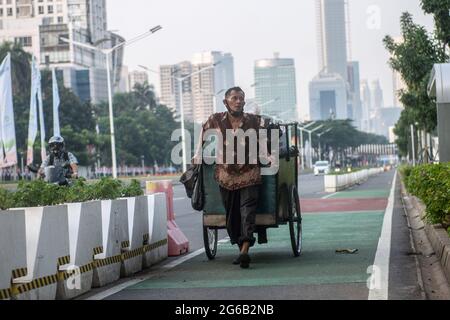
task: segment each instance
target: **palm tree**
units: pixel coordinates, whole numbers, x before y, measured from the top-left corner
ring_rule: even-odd
[[[157,104],[156,97],[154,91],[154,87],[145,82],[144,84],[140,84],[138,83],[134,86],[133,91],[137,100],[139,104],[139,107],[143,109],[147,108],[151,111],[155,111]]]

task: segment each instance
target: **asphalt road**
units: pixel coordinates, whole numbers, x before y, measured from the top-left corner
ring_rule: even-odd
[[[375,292],[368,289],[369,268],[376,263],[383,265],[383,246],[380,240],[382,230],[390,233],[389,252],[386,268],[388,290],[383,294],[386,299],[416,300],[425,298],[419,284],[415,257],[411,255],[412,249],[407,222],[401,203],[398,179],[394,188],[395,192],[392,198],[392,210],[385,208],[393,188],[394,172],[388,172],[372,178],[366,183],[351,190],[335,194],[324,194],[323,189],[323,177],[300,176],[300,198],[307,204],[308,212],[304,212],[304,250],[300,258],[293,258],[288,229],[284,226],[269,231],[269,244],[253,248],[251,253],[253,261],[250,270],[243,270],[231,264],[238,251],[226,241],[220,244],[216,260],[210,262],[200,250],[189,257],[180,257],[186,260],[172,268],[163,267],[178,262],[180,258],[170,258],[161,265],[136,276],[141,282],[127,285],[128,278],[121,280],[123,287],[116,291],[113,286],[101,290],[111,290],[105,298],[115,300],[127,299],[174,300],[223,300],[252,299],[269,300],[285,299],[292,300],[325,299],[358,299],[366,300]],[[182,186],[174,186],[174,204],[177,223],[190,241],[190,253],[203,248],[201,214],[192,210]],[[357,254],[337,254],[336,249],[358,249]],[[356,203],[353,210],[347,211],[348,203]],[[221,240],[227,235],[222,231]]]

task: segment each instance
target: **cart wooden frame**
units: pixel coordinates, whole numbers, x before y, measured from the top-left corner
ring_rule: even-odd
[[[279,169],[277,174],[270,176],[263,176],[263,184],[260,190],[260,199],[256,217],[256,224],[257,228],[278,228],[283,225],[289,225],[289,230],[294,257],[300,257],[302,250],[303,238],[302,227],[302,217],[300,201],[298,192],[299,182],[299,136],[298,123],[279,124],[285,134],[281,138],[285,145],[284,152],[280,154]],[[205,206],[203,212],[203,236],[206,255],[211,261],[217,256],[218,230],[222,229],[226,229],[226,214],[221,199],[219,186],[214,178],[215,165],[209,165],[203,164],[203,176],[205,200]]]

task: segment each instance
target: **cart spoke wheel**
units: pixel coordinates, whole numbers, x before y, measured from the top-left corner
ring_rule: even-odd
[[[217,252],[218,236],[218,230],[207,227],[203,227],[203,234],[205,251],[207,256],[210,260],[214,260],[216,256]]]
[[[289,224],[291,240],[293,252],[295,257],[300,257],[302,250],[302,236],[303,238],[302,229],[302,219],[300,203],[297,188],[294,186],[291,190],[290,194],[289,209]]]

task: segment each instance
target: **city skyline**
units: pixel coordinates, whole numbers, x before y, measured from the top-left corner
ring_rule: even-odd
[[[232,0],[227,2],[214,2],[198,0],[187,3],[175,0],[169,3],[155,0],[133,0],[133,6],[123,7],[119,0],[108,0],[108,26],[127,39],[136,34],[136,30],[144,30],[154,24],[161,24],[165,30],[151,39],[135,45],[126,49],[124,62],[132,70],[138,69],[136,65],[143,64],[158,70],[160,65],[177,63],[178,61],[189,60],[194,53],[206,51],[218,51],[229,52],[234,56],[236,85],[240,85],[250,97],[254,96],[253,83],[253,67],[255,61],[271,56],[275,51],[286,57],[293,58],[296,63],[297,95],[302,117],[309,108],[308,83],[318,72],[317,42],[315,28],[316,23],[315,10],[315,1],[284,1],[273,7],[273,1],[263,0],[250,0],[243,3]],[[367,0],[350,1],[351,35],[351,61],[360,61],[361,79],[380,79],[387,107],[393,99],[392,71],[387,64],[389,56],[382,43],[384,35],[398,36],[400,32],[400,14],[406,10],[412,13],[416,22],[425,25],[429,31],[433,29],[432,16],[423,16],[419,0],[399,0],[394,3],[386,0],[371,1]],[[158,92],[159,84],[158,75],[150,75],[150,83],[154,84]],[[133,16],[133,24],[126,17]]]

